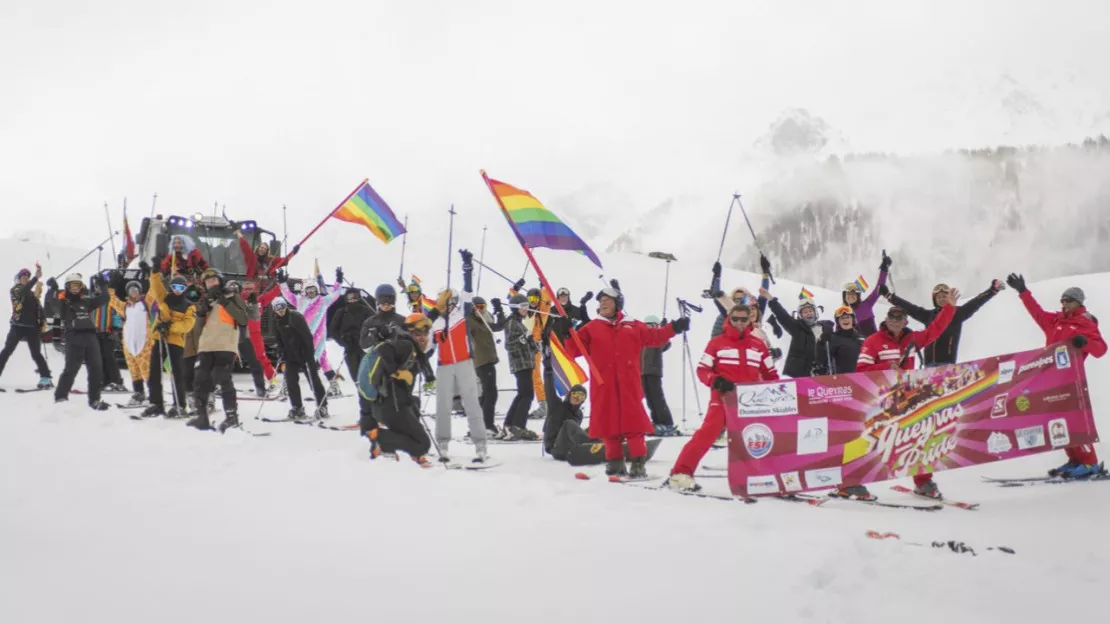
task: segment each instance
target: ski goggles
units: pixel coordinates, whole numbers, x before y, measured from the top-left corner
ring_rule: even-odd
[[[845,316],[855,318],[855,315],[851,308],[846,306],[842,306],[835,311],[834,318],[838,319]]]
[[[1069,297],[1061,297],[1060,302],[1060,303],[1065,305],[1074,302],[1078,302],[1077,300]]]
[[[906,319],[906,315],[905,311],[900,308],[891,308],[886,315],[888,319],[897,321]]]
[[[536,305],[540,302],[540,297],[537,295],[529,295],[527,298],[529,303],[532,305]]]
[[[286,310],[289,306],[288,302],[283,299],[278,298],[271,305],[272,309],[276,312],[281,312]]]
[[[942,294],[940,293],[947,294],[950,292],[950,288],[948,285],[941,283],[942,284],[937,284],[934,288],[932,292],[933,295]]]
[[[749,322],[751,318],[750,315],[730,315],[730,321],[734,323],[745,324]]]
[[[183,283],[171,283],[170,287],[171,291],[177,294],[181,294],[187,289],[188,285]]]
[[[481,310],[485,309],[487,305],[486,303],[475,303],[474,305],[476,309]]]
[[[746,291],[742,291],[738,291],[733,295],[732,300],[735,303],[744,303],[751,297]]]
[[[393,295],[382,295],[377,300],[378,305],[383,305],[394,306],[396,302],[396,297]]]

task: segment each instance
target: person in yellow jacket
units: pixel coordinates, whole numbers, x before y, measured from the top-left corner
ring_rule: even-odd
[[[532,321],[532,334],[536,345],[540,344],[544,328],[550,319],[551,310],[553,306],[551,294],[545,289],[532,288],[528,292],[529,315]],[[546,396],[543,378],[543,359],[542,349],[538,349],[535,355],[535,364],[532,370],[532,381],[536,399],[539,403],[538,409],[529,416],[541,419],[546,418]]]
[[[186,296],[188,281],[181,275],[174,276],[167,291],[161,273],[153,273],[150,278],[149,293],[157,302],[160,321],[154,328],[155,339],[150,354],[148,385],[151,405],[142,413],[143,417],[164,416],[168,418],[181,418],[186,416],[187,394],[185,388],[185,370],[183,359],[186,336],[191,332],[196,322],[195,307]],[[162,376],[167,356],[173,387],[171,394],[175,402],[167,412],[164,408],[164,395],[162,387]]]

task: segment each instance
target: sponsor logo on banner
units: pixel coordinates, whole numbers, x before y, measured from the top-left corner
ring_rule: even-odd
[[[774,435],[770,428],[761,423],[755,423],[744,428],[742,432],[742,438],[749,453],[753,459],[760,459],[768,455],[773,448],[774,440]]]
[[[795,471],[782,473],[780,475],[784,490],[788,492],[795,492],[803,489],[799,472]]]
[[[1023,395],[1018,397],[1015,401],[1015,405],[1020,412],[1024,412],[1028,410],[1031,404],[1029,398]]]
[[[843,482],[841,465],[835,467],[825,468],[805,471],[805,481],[807,488],[814,489],[826,487],[834,487]]]
[[[1027,363],[1019,368],[1017,371],[1018,375],[1028,371],[1048,366],[1054,362],[1054,357],[1050,355],[1046,355]]]
[[[1070,445],[1070,436],[1066,420],[1062,417],[1049,421],[1048,426],[1050,444],[1053,448],[1064,447]]]
[[[797,446],[796,455],[821,454],[828,452],[828,417],[804,419],[797,421]]]
[[[1015,360],[1008,360],[1006,361],[1000,361],[998,368],[998,377],[997,384],[1010,383],[1014,377],[1016,366]]]
[[[849,386],[828,387],[822,386],[807,388],[807,397],[809,405],[815,405],[827,403],[836,403],[851,400],[853,396],[853,388]]]
[[[774,475],[749,475],[747,481],[747,492],[751,495],[778,493],[780,489]]]
[[[1046,404],[1050,404],[1067,400],[1071,398],[1072,394],[1069,392],[1064,392],[1064,393],[1049,395],[1042,398],[1042,402]]]
[[[744,386],[743,391],[738,393],[738,415],[742,417],[753,417],[791,415],[798,413],[798,400],[796,382],[790,381],[748,386]]]
[[[1056,369],[1065,369],[1069,368],[1071,363],[1069,354],[1066,345],[1060,345],[1056,347],[1055,355]]]
[[[992,454],[999,455],[1011,451],[1013,447],[1012,443],[1008,434],[996,431],[991,433],[987,441],[988,451]]]
[[[1017,440],[1017,445],[1020,450],[1026,450],[1044,446],[1046,445],[1044,427],[1041,425],[1016,429],[1014,433]]]
[[[1008,394],[1002,394],[994,396],[994,401],[991,413],[991,418],[1001,418],[1007,416],[1007,406]]]

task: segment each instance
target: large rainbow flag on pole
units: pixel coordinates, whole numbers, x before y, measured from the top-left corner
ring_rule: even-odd
[[[406,231],[402,223],[398,220],[389,206],[365,180],[362,185],[342,204],[335,211],[332,215],[336,219],[365,226],[378,238],[386,244]]]
[[[503,206],[508,218],[519,232],[522,244],[530,248],[544,248],[575,251],[584,255],[600,268],[603,268],[599,258],[585,242],[550,210],[542,205],[536,198],[526,191],[496,180],[488,179],[491,190]]]

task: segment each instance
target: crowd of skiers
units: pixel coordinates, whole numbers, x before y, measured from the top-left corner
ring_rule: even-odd
[[[646,476],[645,463],[655,448],[646,438],[678,434],[662,388],[662,356],[671,339],[689,329],[689,318],[636,320],[624,315],[624,296],[616,279],[596,295],[587,292],[574,304],[569,290],[529,289],[519,280],[500,298],[485,299],[473,292],[473,255],[461,249],[463,290],[443,289],[431,305],[419,282],[399,283],[406,301],[399,306],[397,288],[384,282],[369,296],[345,283],[341,268],[331,289],[319,278],[293,286],[282,268],[292,255],[274,259],[264,243],[254,249],[239,235],[247,273],[242,281],[228,281],[183,237],[175,237],[166,256],[139,263],[142,279],[127,281],[121,271],[107,271],[86,282],[80,274],[67,275],[62,285],[47,279],[46,305],[53,307],[65,335],[65,366],[55,390],[55,401],[66,401],[81,365],[87,369],[89,406],[103,411],[102,390],[124,388],[113,353],[119,341],[132,379],[133,403],[149,402],[141,416],[192,417],[188,425],[209,430],[217,386],[225,415],[219,430],[240,425],[232,371],[237,359],[251,370],[258,398],[288,397],[291,420],[328,418],[328,397],[339,395],[338,378],[324,348],[329,337],[343,347],[346,371],[357,384],[361,434],[368,439],[372,458],[404,452],[425,467],[433,444],[442,461],[450,461],[453,410],[457,399],[467,420],[475,463],[488,460],[487,440],[535,440],[541,437],[527,427],[533,402],[539,401],[544,449],[553,457],[573,463],[605,463],[607,475]],[[704,455],[724,433],[724,398],[742,384],[795,377],[916,367],[914,350],[928,367],[956,363],[962,325],[1005,287],[1000,279],[962,305],[959,291],[940,283],[933,289],[931,307],[920,307],[893,293],[886,284],[892,261],[884,252],[875,289],[865,297],[859,282],[846,284],[831,320],[821,320],[822,309],[810,298],[803,298],[792,312],[770,292],[771,263],[761,256],[762,281],[756,296],[744,288],[722,291],[720,263],[714,264],[709,292],[719,312],[709,342],[697,366],[697,378],[712,391],[705,420],[688,441],[671,470],[667,485],[678,490],[698,489],[693,474]],[[1016,273],[1006,278],[1050,343],[1068,342],[1085,355],[1102,356],[1107,349],[1095,318],[1086,311],[1082,289],[1070,288],[1062,294],[1060,312],[1044,312]],[[20,271],[11,290],[11,329],[0,357],[0,373],[19,342],[27,341],[40,375],[39,388],[51,388],[53,378],[41,351],[41,267]],[[571,359],[585,357],[590,363],[590,387],[572,386],[560,397],[556,391],[553,336]],[[496,420],[498,335],[517,391],[499,427]],[[1099,469],[1093,447],[1068,448],[1068,462],[1052,472],[1065,477],[1084,477]],[[261,336],[261,309],[272,307],[279,363],[270,362]],[[437,400],[434,435],[422,422],[421,393],[434,389]],[[929,473],[913,477],[918,494],[941,496]],[[317,407],[307,415],[299,380],[304,375]],[[169,372],[174,405],[165,410],[161,376]],[[839,488],[843,497],[872,498],[864,486]],[[873,311],[880,296],[892,304],[881,322]],[[777,339],[791,336],[785,355],[763,327]],[[590,403],[590,425],[583,430],[583,404]],[[597,316],[591,320],[585,306],[595,300]],[[909,318],[926,326],[922,331],[908,329]]]

